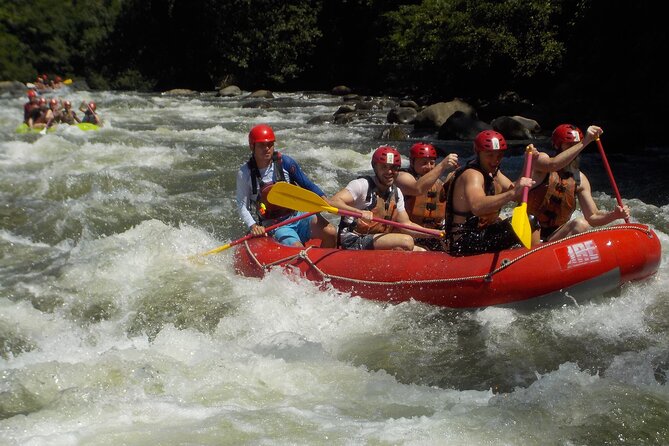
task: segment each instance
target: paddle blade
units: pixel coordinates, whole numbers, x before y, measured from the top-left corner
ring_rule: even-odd
[[[267,197],[269,202],[275,205],[302,212],[318,212],[325,211],[333,213],[337,213],[337,209],[332,207],[321,197],[310,191],[295,185],[285,182],[277,182],[270,190]]]
[[[527,211],[527,203],[523,203],[515,208],[514,208],[512,216],[511,224],[514,231],[523,246],[529,249],[531,247],[532,237],[532,230]]]
[[[231,242],[206,252],[199,254],[201,256],[206,256],[218,253],[228,249],[233,246],[240,243]],[[246,239],[246,237],[243,238]]]

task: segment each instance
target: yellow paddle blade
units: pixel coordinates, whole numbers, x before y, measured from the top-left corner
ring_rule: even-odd
[[[73,82],[73,80],[68,78],[63,81],[63,84],[68,85],[72,84]]]
[[[514,209],[512,216],[511,224],[514,231],[523,246],[529,249],[531,247],[532,235],[532,230],[527,212],[527,203],[522,203]]]
[[[201,256],[206,256],[218,253],[225,250],[229,248],[234,245],[232,243],[228,243],[226,244],[218,247],[206,252],[199,254]]]
[[[336,214],[338,213],[338,209],[331,206],[321,197],[310,191],[295,185],[285,182],[277,182],[270,190],[267,197],[269,202],[275,205],[302,212],[320,212],[324,211]]]
[[[203,264],[203,257],[218,253],[227,249],[233,246],[233,243],[231,242],[213,249],[209,251],[189,256],[188,259],[192,262],[200,264]]]

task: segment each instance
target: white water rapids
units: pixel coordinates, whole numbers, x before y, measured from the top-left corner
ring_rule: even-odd
[[[582,305],[526,312],[496,308],[459,312],[416,303],[389,305],[339,293],[275,271],[262,280],[239,277],[231,267],[232,249],[195,263],[188,258],[245,235],[234,205],[235,172],[248,157],[247,134],[250,126],[265,121],[276,128],[278,149],[294,157],[329,195],[369,168],[370,153],[379,144],[387,110],[376,110],[368,118],[349,125],[305,124],[312,116],[335,113],[342,98],[316,93],[278,93],[268,109],[244,107],[249,101],[208,96],[178,97],[122,92],[61,91],[57,94],[75,103],[94,98],[107,125],[97,133],[62,127],[46,135],[14,133],[21,120],[24,98],[0,96],[0,445],[393,445],[580,445],[669,443],[669,293],[666,257],[654,278],[632,284]],[[632,220],[651,225],[662,240],[664,255],[669,247],[669,206],[665,197],[666,151],[650,147],[645,153],[609,158],[623,196],[632,209]],[[609,209],[615,204],[595,151],[584,155],[584,170],[592,175],[598,206]],[[463,160],[470,155],[470,143],[434,141],[442,151],[457,151]],[[630,171],[653,173],[662,185],[640,181]],[[521,154],[503,161],[511,172],[520,170]],[[413,140],[394,142],[405,155]]]

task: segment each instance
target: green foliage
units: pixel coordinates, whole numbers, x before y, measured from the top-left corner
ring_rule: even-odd
[[[129,69],[120,73],[113,79],[109,81],[110,88],[120,90],[127,90],[150,91],[155,87],[155,81],[151,79],[148,79],[135,69]]]
[[[34,0],[30,2],[11,0],[0,3],[0,40],[2,44],[0,52],[0,78],[13,75],[24,81],[32,81],[38,72],[43,72],[67,75],[84,72],[92,59],[92,53],[100,41],[104,40],[112,28],[122,0],[82,0],[76,1]]]
[[[17,80],[32,79],[36,76],[36,72],[29,60],[26,56],[29,50],[17,37],[4,31],[0,27],[0,80]]]
[[[99,64],[109,77],[123,77],[131,83],[130,73],[145,86],[151,84],[159,89],[180,87],[209,89],[225,78],[239,79],[245,85],[256,88],[280,85],[303,74],[308,67],[315,41],[321,36],[316,24],[320,2],[267,0],[234,0],[223,2],[212,0],[127,0],[119,16],[116,28],[98,57]],[[124,83],[119,79],[114,81],[119,86]]]
[[[483,94],[486,89],[485,84],[511,88],[514,84],[533,77],[549,74],[559,65],[564,53],[564,46],[556,37],[556,25],[551,21],[555,12],[555,4],[545,1],[495,0],[426,0],[417,5],[406,5],[386,14],[388,34],[381,39],[383,47],[380,65],[397,74],[401,73],[403,78],[420,79],[419,84],[429,90],[456,91]],[[400,85],[401,80],[398,75],[393,83]]]
[[[219,76],[231,72],[253,84],[260,84],[267,82],[277,85],[293,79],[303,73],[314,48],[314,42],[322,36],[315,24],[320,10],[319,2],[308,2],[273,0],[234,0],[218,10],[213,46],[216,55],[213,75]]]

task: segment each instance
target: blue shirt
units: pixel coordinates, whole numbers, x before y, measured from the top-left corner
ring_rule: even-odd
[[[252,225],[260,223],[254,218],[255,208],[255,204],[260,193],[260,181],[267,184],[277,182],[279,178],[274,173],[274,162],[272,162],[265,168],[259,170],[261,179],[258,182],[258,189],[254,195],[250,169],[248,163],[244,163],[240,168],[237,174],[236,183],[236,198],[238,209],[240,216],[249,229]],[[281,163],[286,181],[294,183],[321,196],[325,196],[324,192],[305,175],[296,161],[287,155],[281,154]]]

